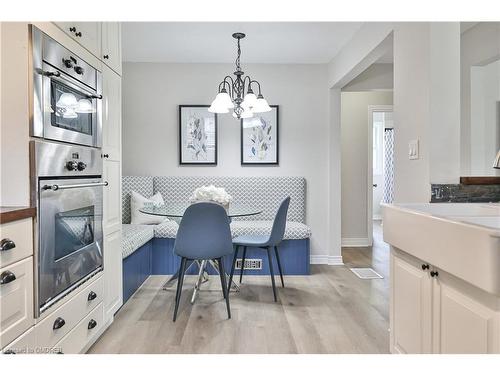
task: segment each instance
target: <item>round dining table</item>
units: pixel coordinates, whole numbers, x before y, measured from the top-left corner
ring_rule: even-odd
[[[162,205],[146,205],[138,211],[142,213],[151,215],[178,218],[182,217],[187,208],[192,204],[190,203],[169,203]],[[231,203],[227,212],[229,218],[236,218],[240,217],[257,215],[263,212],[261,209],[257,207],[246,205],[235,204]]]
[[[182,218],[186,209],[193,203],[168,203],[163,205],[151,204],[146,204],[143,208],[139,209],[140,212],[148,215],[161,216],[172,218]],[[208,273],[206,269],[209,263],[216,273],[220,273],[217,266],[212,260],[195,261],[191,263],[187,271],[188,271],[194,263],[198,265],[198,277],[195,284],[191,300],[191,303],[194,303],[201,284],[208,281]],[[235,204],[231,203],[226,211],[230,220],[234,218],[257,215],[262,213],[262,209],[254,206]],[[166,290],[178,279],[179,273],[178,271],[163,285],[163,289]],[[239,288],[233,280],[232,284],[229,289],[233,289],[239,292]]]

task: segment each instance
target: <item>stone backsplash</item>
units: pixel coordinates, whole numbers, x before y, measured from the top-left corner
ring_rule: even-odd
[[[481,202],[500,202],[500,185],[475,185],[453,184],[431,184],[431,203],[448,202],[468,203]]]

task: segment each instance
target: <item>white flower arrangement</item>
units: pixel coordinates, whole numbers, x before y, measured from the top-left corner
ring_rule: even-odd
[[[191,196],[189,200],[191,203],[203,201],[212,201],[217,203],[223,206],[227,209],[230,203],[233,199],[232,196],[227,193],[224,188],[219,188],[212,185],[203,186],[196,189]]]

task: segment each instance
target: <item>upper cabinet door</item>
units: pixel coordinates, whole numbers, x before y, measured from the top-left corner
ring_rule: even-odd
[[[121,161],[121,77],[116,73],[105,65],[103,65],[103,130],[102,151],[106,160],[110,160]]]
[[[121,24],[118,22],[104,22],[102,25],[102,53],[100,57],[103,62],[120,75],[122,71],[121,64]]]
[[[100,56],[101,46],[101,22],[55,22],[56,25],[67,34],[92,53],[92,54],[96,56]]]

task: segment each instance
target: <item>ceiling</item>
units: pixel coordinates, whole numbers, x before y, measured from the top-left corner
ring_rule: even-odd
[[[352,37],[361,26],[361,22],[243,22],[236,23],[218,22],[124,22],[122,26],[123,61],[136,62],[202,63],[233,63],[236,56],[236,41],[231,35],[235,32],[244,32],[248,36],[241,41],[242,54],[241,63],[276,63],[289,64],[328,63]]]

